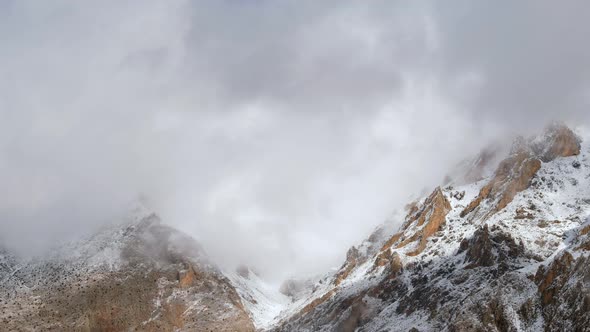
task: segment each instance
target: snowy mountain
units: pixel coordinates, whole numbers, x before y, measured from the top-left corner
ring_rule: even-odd
[[[408,205],[405,220],[400,229],[386,236],[372,236],[357,248],[352,247],[341,270],[327,278],[325,286],[301,305],[297,313],[283,320],[273,330],[280,331],[583,331],[590,330],[590,273],[588,253],[590,249],[590,172],[588,134],[580,131],[581,138],[563,125],[552,125],[543,134],[527,140],[522,138],[516,140],[509,153],[497,166],[493,173],[476,182],[464,183],[463,179],[444,188],[436,188],[430,195]]]
[[[200,246],[190,237],[162,224],[156,215],[140,211],[123,226],[108,227],[89,238],[60,247],[44,256],[28,261],[18,261],[3,253],[1,263],[2,271],[0,289],[0,331],[171,331],[176,330],[199,331],[253,331],[254,327],[242,304],[239,295],[226,277],[213,264],[209,263]]]
[[[140,209],[123,225],[108,227],[89,238],[60,247],[45,256],[23,261],[5,249],[0,249],[0,330],[161,331],[558,331],[590,331],[590,133],[578,128],[576,133],[562,125],[554,124],[537,137],[516,139],[511,146],[494,146],[452,171],[441,187],[434,188],[428,195],[408,204],[405,212],[396,214],[357,246],[351,247],[341,268],[312,280],[289,280],[280,288],[271,286],[250,268],[242,267],[235,271],[223,271],[207,258],[202,248],[190,237],[163,224],[151,211]]]

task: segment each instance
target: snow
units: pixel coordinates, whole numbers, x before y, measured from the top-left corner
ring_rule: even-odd
[[[278,287],[275,287],[260,278],[255,272],[248,270],[247,278],[234,272],[226,272],[225,274],[236,289],[241,297],[244,305],[257,329],[265,329],[275,323],[281,312],[287,308],[291,303],[291,299],[278,291]]]

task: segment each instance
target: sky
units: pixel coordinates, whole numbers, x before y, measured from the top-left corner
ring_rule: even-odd
[[[340,265],[348,248],[364,239],[373,229],[411,199],[434,188],[457,162],[478,152],[488,141],[537,130],[552,120],[562,120],[575,125],[589,121],[590,48],[586,36],[590,28],[590,5],[586,2],[525,1],[503,5],[490,1],[457,1],[451,5],[433,1],[286,1],[248,0],[192,1],[0,1],[0,213],[0,241],[23,254],[35,255],[60,242],[74,239],[117,217],[136,197],[144,197],[164,221],[195,237],[221,266],[248,264],[272,279],[315,274]]]

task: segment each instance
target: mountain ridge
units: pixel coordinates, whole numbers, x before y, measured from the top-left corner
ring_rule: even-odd
[[[280,292],[269,285],[251,269],[244,267],[236,271],[224,271],[211,261],[194,239],[162,223],[156,214],[140,206],[127,223],[106,228],[85,239],[63,246],[42,258],[24,261],[6,249],[0,248],[0,322],[5,330],[146,331],[451,331],[508,331],[567,330],[586,331],[590,325],[590,201],[590,135],[582,129],[578,134],[562,124],[552,124],[541,134],[527,139],[518,137],[509,148],[494,147],[484,151],[429,194],[407,205],[405,210],[380,226],[360,244],[350,248],[341,267],[314,280],[287,282]]]
[[[560,311],[551,305],[560,301],[559,287],[553,285],[554,275],[562,272],[556,268],[543,268],[555,263],[560,266],[586,260],[581,240],[587,233],[585,220],[590,212],[588,205],[588,175],[587,142],[582,146],[579,137],[564,125],[552,124],[543,134],[527,140],[520,138],[492,175],[477,182],[443,189],[437,188],[432,194],[409,206],[405,223],[385,242],[381,251],[361,259],[349,257],[336,276],[347,274],[354,280],[349,287],[342,278],[335,277],[334,287],[318,295],[302,313],[284,321],[277,331],[374,331],[435,330],[466,331],[557,330],[561,329],[586,330],[589,312],[584,309],[578,317],[562,316],[562,323],[550,314]],[[507,295],[495,295],[501,291],[500,280],[526,296],[521,303]],[[590,299],[586,277],[582,281],[580,294]],[[561,257],[575,257],[559,264]],[[431,225],[435,231],[429,230],[423,225]],[[466,307],[465,301],[475,303]],[[447,203],[453,207],[447,212]],[[460,286],[468,281],[469,287]],[[461,297],[462,291],[470,295]],[[541,300],[548,297],[553,301]]]

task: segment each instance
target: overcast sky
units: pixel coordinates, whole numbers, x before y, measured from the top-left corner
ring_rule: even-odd
[[[494,1],[445,3],[425,1],[278,1],[258,0],[194,1],[7,1],[0,4],[0,239],[25,253],[38,253],[57,241],[72,239],[105,223],[141,194],[167,222],[196,237],[221,265],[248,263],[273,278],[321,272],[340,264],[348,247],[361,241],[371,230],[412,197],[438,184],[454,163],[474,153],[490,139],[530,131],[556,119],[576,124],[588,121],[590,54],[590,2],[521,1],[504,6]]]

